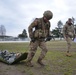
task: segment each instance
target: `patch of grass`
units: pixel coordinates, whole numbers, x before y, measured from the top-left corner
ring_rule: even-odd
[[[0,50],[9,50],[11,52],[24,52],[28,51],[29,47],[29,43],[0,43]]]
[[[48,51],[43,61],[46,65],[45,67],[39,67],[37,63],[36,62],[40,54],[41,50],[39,47],[38,49],[32,61],[33,61],[34,64],[35,62],[35,66],[32,68],[25,66],[23,65],[25,64],[23,64],[19,65],[21,64],[16,65],[17,70],[25,74],[25,75],[29,74],[27,75],[40,75],[38,74],[43,75],[75,75],[76,73],[76,45],[74,42],[72,45],[72,50],[71,51],[72,57],[68,57],[65,55],[67,48],[66,42],[64,41],[49,41],[51,42],[47,42],[47,45]],[[9,50],[11,52],[21,52],[22,53],[30,51],[29,50],[29,43],[0,43],[0,50]],[[11,71],[11,68],[8,68],[6,69]],[[1,71],[3,72],[2,69]]]

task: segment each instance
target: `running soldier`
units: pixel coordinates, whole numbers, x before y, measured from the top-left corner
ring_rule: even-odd
[[[72,43],[72,38],[73,38],[75,34],[74,29],[74,27],[72,23],[72,19],[70,17],[64,26],[63,29],[63,34],[64,38],[67,42],[67,45],[68,49],[66,55],[67,56],[72,56],[70,52]]]
[[[31,38],[30,45],[30,50],[27,57],[26,64],[27,65],[32,67],[33,65],[31,62],[35,54],[38,47],[39,46],[42,50],[40,55],[37,61],[37,63],[41,65],[41,66],[45,66],[44,65],[42,61],[46,54],[48,50],[47,49],[45,41],[45,38],[50,36],[50,24],[49,20],[52,19],[53,15],[54,14],[50,11],[48,10],[43,13],[43,17],[41,18],[36,18],[31,24],[28,28],[29,36]]]

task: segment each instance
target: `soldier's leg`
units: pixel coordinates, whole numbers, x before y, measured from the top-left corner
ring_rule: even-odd
[[[30,49],[28,53],[27,60],[26,58],[26,63],[29,65],[27,66],[31,65],[31,62],[34,56],[38,46],[38,41],[33,42],[35,43],[31,42],[30,43]]]
[[[67,56],[71,56],[71,54],[69,53],[71,50],[72,40],[69,36],[67,39],[67,46],[68,48],[66,56],[67,54]]]
[[[67,44],[68,48],[67,52],[70,52],[72,43],[72,40],[69,36],[67,39]]]
[[[43,65],[42,60],[45,56],[48,50],[47,50],[45,41],[43,41],[39,43],[39,46],[42,50],[37,62],[41,65],[44,66],[44,63]]]

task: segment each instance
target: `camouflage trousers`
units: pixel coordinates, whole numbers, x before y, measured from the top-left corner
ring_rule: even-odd
[[[72,38],[68,37],[66,38],[68,50],[67,51],[68,53],[71,49],[72,43]]]
[[[27,61],[31,61],[33,58],[37,50],[38,46],[42,49],[41,53],[39,57],[40,60],[42,60],[45,56],[47,52],[46,44],[45,41],[41,41],[37,40],[33,43],[34,42],[30,42],[30,50],[27,57]]]

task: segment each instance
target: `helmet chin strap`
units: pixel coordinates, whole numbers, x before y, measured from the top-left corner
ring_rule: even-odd
[[[72,23],[67,23],[70,25],[72,25]]]
[[[44,22],[48,22],[47,18],[45,17],[43,17]]]

